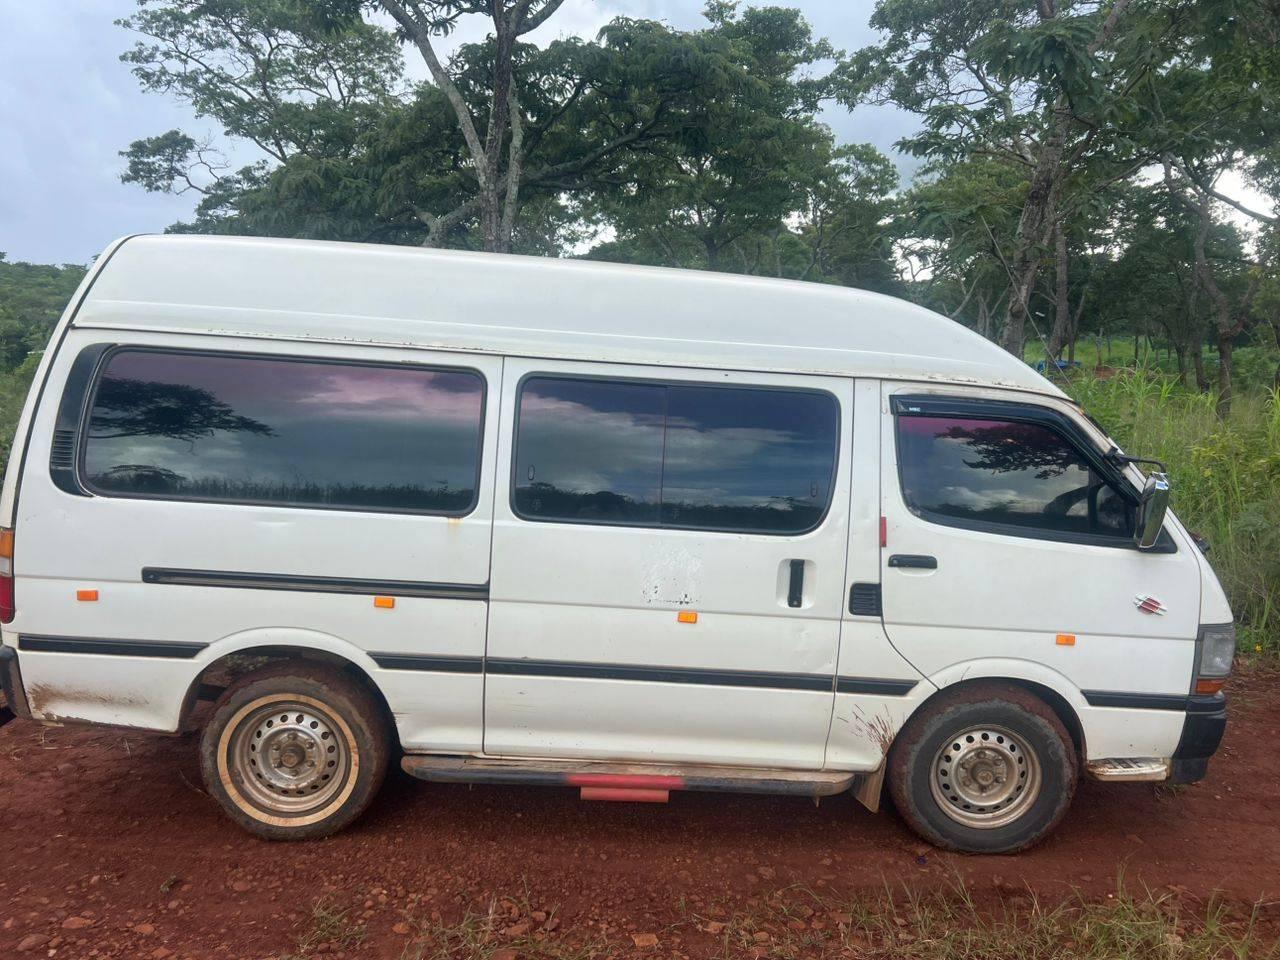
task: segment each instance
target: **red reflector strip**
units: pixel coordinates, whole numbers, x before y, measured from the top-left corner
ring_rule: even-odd
[[[879,520],[879,531],[880,547],[885,548],[887,545],[887,522],[886,517],[881,516]]]
[[[14,618],[15,612],[14,589],[14,581],[12,577],[0,577],[0,622],[9,623]]]
[[[680,790],[684,788],[685,781],[683,777],[675,776],[576,773],[566,775],[565,782],[568,786],[611,788],[631,788],[655,790]]]
[[[581,799],[588,800],[622,802],[665,803],[670,799],[668,790],[629,788],[583,787],[580,792]]]

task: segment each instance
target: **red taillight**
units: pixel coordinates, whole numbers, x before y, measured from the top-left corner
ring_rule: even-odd
[[[13,555],[14,537],[12,529],[0,528],[0,622],[7,623],[13,619],[15,612],[15,604],[13,566]]]

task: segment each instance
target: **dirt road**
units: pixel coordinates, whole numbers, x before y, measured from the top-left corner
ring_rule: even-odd
[[[43,729],[19,720],[0,731],[0,957],[276,957],[294,954],[400,958],[419,956],[424,930],[453,926],[467,913],[497,911],[500,935],[521,943],[608,944],[625,954],[708,956],[718,918],[788,889],[826,896],[867,896],[903,882],[921,891],[962,881],[981,899],[1058,898],[1077,887],[1089,897],[1105,898],[1122,874],[1127,883],[1195,901],[1217,892],[1238,905],[1262,899],[1265,922],[1280,923],[1280,674],[1251,671],[1232,683],[1233,720],[1206,782],[1185,789],[1083,782],[1065,825],[1042,847],[1017,857],[968,857],[938,853],[915,840],[892,811],[872,816],[847,796],[824,801],[676,794],[668,806],[585,804],[570,790],[427,785],[395,773],[368,815],[340,837],[306,844],[271,844],[248,837],[223,818],[201,789],[193,740],[95,729]],[[490,944],[481,955],[514,957]]]

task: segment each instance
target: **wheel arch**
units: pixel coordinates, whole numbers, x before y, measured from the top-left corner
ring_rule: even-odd
[[[1087,754],[1087,734],[1081,716],[1087,705],[1082,693],[1067,677],[1048,667],[1024,661],[991,660],[955,664],[929,677],[936,690],[916,705],[912,715],[940,696],[977,684],[1005,683],[1034,695],[1052,709],[1070,735],[1078,757],[1082,763]]]
[[[199,671],[189,684],[182,701],[178,726],[180,730],[191,729],[198,702],[215,699],[239,678],[270,664],[298,660],[326,664],[349,676],[370,692],[381,709],[398,744],[398,734],[394,715],[385,694],[370,672],[377,667],[367,653],[337,638],[307,631],[290,631],[283,635],[277,631],[236,635],[217,642],[203,652]]]

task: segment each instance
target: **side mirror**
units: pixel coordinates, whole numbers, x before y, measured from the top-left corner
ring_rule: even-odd
[[[1153,472],[1147,478],[1140,497],[1134,538],[1137,549],[1148,550],[1155,546],[1161,532],[1168,506],[1170,491],[1170,483],[1166,474],[1161,472]]]

